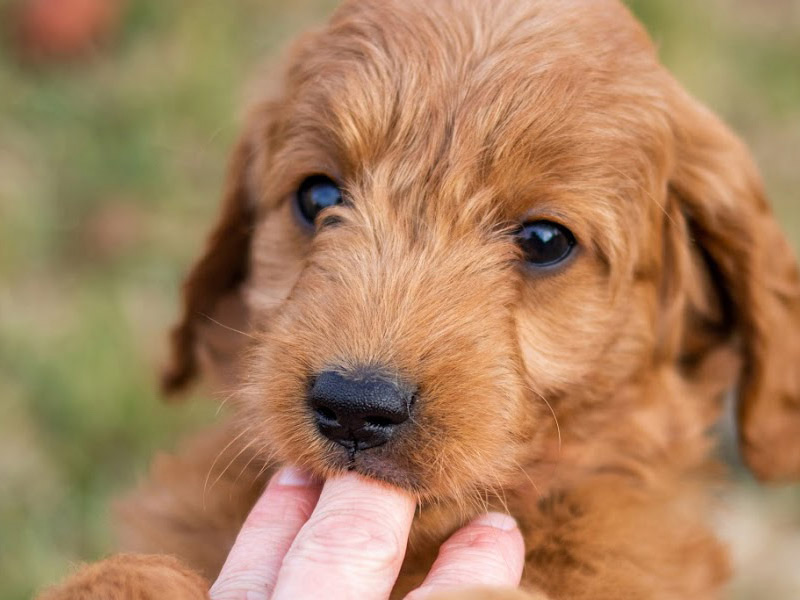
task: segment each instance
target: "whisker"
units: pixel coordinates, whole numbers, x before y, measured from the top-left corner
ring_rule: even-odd
[[[658,206],[661,211],[667,218],[673,226],[677,227],[678,225],[662,204],[639,182],[618,168],[613,165],[609,164],[609,167],[624,178],[630,183],[632,183],[638,187],[650,200]]]
[[[250,339],[254,340],[258,339],[256,337],[246,332],[237,329],[227,325],[213,318],[209,315],[204,313],[198,313],[203,317],[207,319],[213,323],[225,329],[244,336]]]
[[[524,468],[516,459],[512,458],[512,460],[519,469],[525,476],[536,492],[538,497],[541,498],[542,494],[540,490],[533,480],[528,472]]]
[[[504,510],[508,514],[512,513],[511,512],[508,505],[506,491],[498,477],[495,474],[496,486],[491,486],[492,493],[498,500],[501,504]]]
[[[208,487],[208,483],[212,472],[218,461],[221,457],[233,444],[250,430],[250,427],[246,427],[237,435],[226,444],[215,457],[207,473],[204,481],[202,498],[203,502],[203,507],[205,510],[205,500]]]
[[[233,456],[224,469],[220,473],[212,483],[209,489],[212,489],[221,479],[227,472],[237,459],[246,451],[254,445],[255,439],[251,440],[244,446]]]
[[[545,404],[548,408],[554,420],[557,431],[558,443],[558,452],[560,456],[562,447],[562,437],[560,425],[555,411],[549,401],[540,393],[532,388],[533,387],[528,386],[530,390],[534,392]]]
[[[268,448],[270,444],[269,442],[265,442],[255,451],[253,452],[251,456],[243,466],[240,470],[234,481],[236,484],[245,472],[245,471],[256,458],[258,458],[261,453]]]
[[[255,476],[255,480],[258,480],[270,467],[275,465],[275,457],[278,451],[274,450],[270,452],[267,458],[265,458],[264,463]]]
[[[239,393],[238,389],[226,393],[222,391],[219,395],[225,394],[225,397],[220,402],[216,411],[215,412],[215,417],[219,417],[220,414],[227,402],[228,402],[235,396]]]

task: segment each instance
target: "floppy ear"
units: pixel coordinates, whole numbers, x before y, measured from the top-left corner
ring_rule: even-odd
[[[745,146],[716,117],[677,87],[673,95],[673,125],[676,142],[676,162],[671,182],[672,192],[678,196],[693,238],[713,271],[713,277],[730,304],[735,328],[741,338],[743,366],[739,388],[738,418],[740,443],[746,462],[755,474],[764,480],[785,480],[800,477],[800,277],[793,253],[774,218],[766,200],[759,174]]]
[[[205,249],[192,268],[183,286],[183,299],[182,316],[171,332],[171,359],[162,376],[162,388],[168,393],[179,391],[187,385],[197,373],[201,355],[213,359],[233,355],[244,336],[233,331],[245,327],[247,320],[246,307],[240,295],[239,287],[247,276],[255,207],[248,189],[248,168],[253,156],[252,144],[243,136],[236,145],[229,165],[221,210],[218,219],[207,240]]]

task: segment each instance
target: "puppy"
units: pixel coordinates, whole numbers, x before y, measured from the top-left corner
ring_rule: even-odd
[[[421,506],[395,596],[400,597],[420,582],[446,535],[486,506],[510,510],[522,527],[527,549],[523,589],[553,599],[700,599],[717,597],[729,573],[726,553],[704,522],[718,475],[708,432],[720,414],[723,394],[738,388],[738,424],[743,458],[764,481],[800,477],[800,280],[792,253],[769,210],[758,174],[745,147],[718,119],[689,96],[661,66],[647,35],[619,0],[354,0],[345,2],[325,28],[300,38],[289,55],[279,91],[255,104],[234,153],[219,220],[186,283],[182,319],[172,334],[173,360],[164,380],[167,391],[181,390],[202,369],[227,390],[235,386],[236,423],[203,435],[154,467],[151,479],[120,505],[126,548],[172,554],[213,579],[250,505],[276,464],[291,462],[324,478],[349,469],[416,494]]]

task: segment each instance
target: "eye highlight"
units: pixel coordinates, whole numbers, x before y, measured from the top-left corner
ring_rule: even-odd
[[[565,227],[552,221],[540,220],[526,223],[521,226],[516,235],[518,243],[523,251],[526,262],[532,265],[542,267],[555,265],[565,260],[572,252],[576,244],[575,236]]]
[[[317,217],[324,209],[342,203],[343,197],[341,189],[335,181],[325,175],[317,174],[308,177],[302,181],[296,193],[296,203],[300,217],[309,225],[313,225]]]

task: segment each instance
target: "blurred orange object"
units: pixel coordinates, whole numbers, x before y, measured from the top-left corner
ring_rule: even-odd
[[[12,15],[20,52],[26,58],[38,60],[73,58],[89,53],[110,36],[116,28],[121,11],[121,0],[21,0]]]

